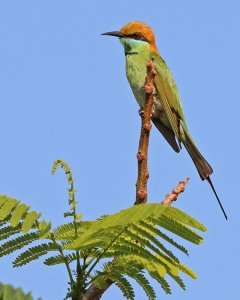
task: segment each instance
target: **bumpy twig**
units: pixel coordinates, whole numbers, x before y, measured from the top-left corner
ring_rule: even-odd
[[[156,71],[153,65],[153,57],[150,62],[147,63],[147,75],[145,80],[145,84],[143,88],[146,94],[146,99],[145,104],[140,113],[142,122],[141,127],[141,131],[137,156],[138,164],[138,177],[136,185],[136,198],[135,205],[145,203],[147,202],[147,181],[149,177],[148,166],[147,164],[148,160],[148,152],[149,138],[151,127],[152,127],[151,122],[151,116],[154,99],[155,90],[154,83],[154,76],[156,75]]]
[[[189,179],[190,178],[186,178],[186,180],[180,181],[177,187],[174,188],[170,193],[166,195],[164,200],[160,203],[166,206],[170,206],[174,200],[175,201],[176,201],[180,193],[184,192],[185,188],[185,185],[188,183]]]

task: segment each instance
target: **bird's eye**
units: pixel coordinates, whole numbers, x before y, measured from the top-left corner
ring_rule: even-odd
[[[138,32],[135,33],[131,34],[132,35],[127,35],[127,37],[137,40],[141,40],[147,42],[149,41],[144,37],[142,33]]]
[[[139,40],[143,38],[143,36],[139,33],[134,33],[131,37],[134,39]]]

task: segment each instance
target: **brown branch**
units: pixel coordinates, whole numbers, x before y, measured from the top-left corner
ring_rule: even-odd
[[[147,202],[147,182],[149,175],[147,163],[148,155],[149,136],[152,125],[150,120],[152,111],[154,90],[154,85],[153,81],[156,74],[156,72],[153,66],[153,57],[150,62],[147,63],[147,75],[145,80],[145,84],[143,88],[146,94],[146,99],[145,104],[141,111],[141,118],[142,122],[141,129],[138,152],[137,156],[138,162],[138,177],[136,185],[136,200],[134,204],[139,204]],[[85,300],[99,300],[103,294],[114,282],[109,279],[105,280],[106,285],[104,288],[100,289],[92,284],[91,285],[82,299]]]
[[[99,300],[103,294],[114,282],[112,280],[108,279],[105,280],[105,285],[103,289],[98,288],[92,284],[91,285],[88,289],[85,295],[83,296],[82,300]]]
[[[164,200],[160,203],[166,206],[170,206],[172,203],[172,202],[176,201],[180,193],[184,192],[185,188],[185,185],[188,183],[189,179],[190,178],[186,178],[186,180],[180,181],[177,187],[174,188],[170,193],[166,195]]]
[[[147,202],[147,182],[149,177],[148,166],[147,164],[148,160],[148,153],[149,139],[150,131],[152,126],[151,121],[151,116],[154,99],[155,90],[154,83],[154,76],[156,75],[156,71],[153,65],[153,57],[150,62],[147,63],[147,75],[145,80],[145,84],[143,88],[146,95],[146,100],[144,106],[141,111],[140,116],[141,114],[141,131],[140,135],[139,146],[137,155],[138,165],[138,177],[136,185],[136,198],[135,205],[141,204]]]

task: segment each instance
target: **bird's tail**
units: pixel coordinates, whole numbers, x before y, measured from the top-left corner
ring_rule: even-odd
[[[183,129],[184,133],[184,138],[183,136],[182,141],[186,149],[193,161],[202,180],[207,179],[213,172],[213,170],[209,163],[207,162],[198,149],[192,138],[187,130]]]
[[[188,131],[183,129],[184,133],[184,137],[182,140],[185,147],[190,156],[193,161],[202,180],[207,180],[211,187],[215,195],[219,205],[227,221],[227,216],[219,198],[214,187],[210,178],[210,176],[213,172],[213,170],[210,165],[201,154],[193,140]]]
[[[214,187],[210,178],[210,176],[205,179],[209,182],[209,183],[215,195],[219,205],[223,213],[226,220],[228,219],[228,218],[225,211],[219,198]]]

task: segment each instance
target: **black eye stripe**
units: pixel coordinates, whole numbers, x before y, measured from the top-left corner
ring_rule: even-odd
[[[148,41],[142,34],[137,32],[138,33],[130,34],[132,35],[127,35],[127,37],[137,40],[140,40],[148,42]]]

